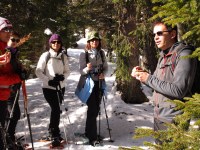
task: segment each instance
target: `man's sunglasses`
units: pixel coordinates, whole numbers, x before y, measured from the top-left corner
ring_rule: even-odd
[[[153,37],[157,36],[155,35],[159,36],[163,36],[163,33],[166,32],[172,32],[170,31],[159,31],[155,33],[153,33]]]
[[[11,28],[6,27],[1,30],[3,32],[13,32],[13,29]]]
[[[20,40],[21,39],[18,39],[12,38],[11,41],[14,42],[18,43]]]
[[[58,43],[56,44],[61,44],[61,41],[54,41],[50,42],[53,44]]]

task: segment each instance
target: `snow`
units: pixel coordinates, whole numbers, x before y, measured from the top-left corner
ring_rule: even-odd
[[[146,127],[153,128],[153,109],[152,104],[148,102],[141,104],[127,104],[122,101],[120,97],[120,93],[116,91],[115,84],[115,75],[110,76],[112,75],[116,65],[109,62],[109,71],[106,77],[106,82],[108,87],[107,94],[107,99],[104,99],[105,103],[105,108],[102,100],[101,107],[100,134],[101,136],[105,137],[104,145],[100,147],[95,147],[88,145],[79,145],[72,143],[65,146],[65,150],[91,150],[95,149],[108,150],[117,150],[119,146],[128,147],[136,146],[140,146],[146,149],[143,145],[143,141],[148,141],[153,142],[153,139],[149,137],[137,140],[133,138],[134,134],[134,130],[139,127]],[[74,94],[75,89],[80,75],[78,70],[79,68],[79,55],[81,51],[83,51],[85,41],[85,38],[77,42],[79,45],[77,49],[68,49],[69,60],[71,73],[67,80],[66,85],[66,91],[64,97],[64,106],[62,105],[63,112],[61,116],[60,125],[60,129],[64,138],[64,128],[66,131],[67,140],[72,141],[74,140],[74,133],[79,132],[84,134],[87,106],[79,101],[79,100]],[[41,81],[37,78],[33,79],[26,80],[26,84],[28,99],[28,109],[30,116],[30,118],[35,149],[38,150],[48,149],[48,147],[44,145],[45,144],[37,141],[43,136],[47,134],[50,112],[50,108],[43,96],[41,85]],[[27,118],[23,114],[23,97],[21,92],[19,101],[22,115],[20,120],[17,126],[16,133],[17,137],[24,135],[31,148],[29,132],[27,124]],[[106,117],[105,110],[107,111],[108,121],[109,125],[111,129],[111,138],[115,142],[109,142],[110,138],[109,134],[107,121]],[[68,112],[64,111],[64,108],[68,108]],[[99,125],[99,119],[97,123]]]

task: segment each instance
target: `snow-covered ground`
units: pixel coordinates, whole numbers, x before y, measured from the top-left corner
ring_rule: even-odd
[[[129,147],[136,146],[143,146],[143,141],[154,141],[150,138],[145,138],[137,140],[133,139],[134,134],[134,130],[139,127],[148,127],[152,128],[153,124],[153,108],[150,103],[136,104],[127,104],[122,101],[118,92],[116,92],[114,84],[115,76],[111,76],[115,68],[115,64],[109,62],[109,71],[106,77],[106,82],[108,87],[107,94],[107,99],[105,99],[105,103],[106,107],[105,108],[102,101],[101,108],[100,133],[101,136],[105,137],[104,146],[100,147],[95,147],[88,145],[77,145],[73,143],[66,145],[65,149],[74,150],[91,150],[95,149],[108,150],[117,150],[119,146]],[[68,49],[69,61],[70,65],[71,73],[66,83],[66,91],[64,97],[64,102],[63,111],[65,107],[69,108],[67,112],[62,113],[60,127],[63,136],[64,138],[64,127],[66,130],[67,139],[73,141],[74,139],[74,133],[79,132],[84,133],[86,116],[87,106],[80,102],[78,98],[74,94],[75,89],[80,75],[78,70],[79,68],[79,55],[81,51],[83,51],[85,40],[84,38],[78,42],[79,46],[77,49]],[[32,130],[35,149],[39,150],[48,149],[43,146],[42,147],[43,143],[39,143],[38,141],[42,136],[47,134],[50,112],[50,108],[45,100],[43,96],[41,85],[41,81],[38,78],[34,79],[30,79],[26,81],[28,100],[28,109],[30,116]],[[29,144],[30,142],[30,138],[27,125],[27,121],[23,114],[23,98],[21,93],[20,100],[20,104],[22,115],[21,119],[18,124],[16,134],[18,137],[24,134]],[[107,112],[108,120],[111,131],[111,138],[115,142],[109,142],[110,137],[109,136],[107,120],[105,113],[105,109]]]

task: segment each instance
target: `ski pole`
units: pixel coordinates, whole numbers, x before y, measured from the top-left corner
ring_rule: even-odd
[[[62,95],[62,91],[60,91],[61,93],[59,94],[58,86],[57,85],[56,89],[58,100],[59,106],[61,111],[61,103],[60,94]],[[64,132],[65,139],[67,140],[66,131],[65,129],[64,118],[62,117],[63,128]],[[61,112],[62,114],[62,111]]]
[[[10,124],[12,118],[13,120],[13,115],[14,111],[18,96],[19,96],[19,89],[17,89],[14,101],[12,108],[10,112],[10,115],[8,121],[6,125],[5,132],[7,143],[8,141],[11,145],[12,143],[13,148],[15,145],[15,144],[11,139],[9,133],[8,135],[8,131]]]
[[[6,132],[8,132],[8,129],[10,125],[10,122],[13,117],[14,109],[16,104],[17,98],[19,94],[19,89],[17,89],[17,90],[14,101],[10,114],[9,119],[6,126]]]
[[[22,83],[22,90],[24,101],[24,106],[25,112],[27,119],[28,125],[30,136],[32,146],[32,150],[34,150],[33,140],[32,135],[31,125],[30,121],[30,117],[28,111],[28,101],[26,89],[25,80],[23,80]]]
[[[59,88],[62,96],[64,108],[67,113],[68,109],[65,105],[64,100],[64,94],[63,96],[61,85],[59,83]],[[71,124],[71,123],[68,113],[67,116],[70,126]]]
[[[101,97],[102,99],[101,94],[102,96],[101,87],[102,87],[101,78],[99,81],[99,96],[98,94],[99,98],[99,102],[100,100],[99,104],[99,133],[98,137],[99,141],[101,136],[100,135],[101,129],[100,131],[101,126],[100,125],[101,125],[100,120],[101,122]]]
[[[105,104],[104,95],[103,93],[103,98],[102,96],[104,106],[105,112],[107,123],[109,134],[110,139],[109,142],[113,142],[115,141],[111,139],[111,135],[110,130],[111,130],[109,126],[108,118]]]

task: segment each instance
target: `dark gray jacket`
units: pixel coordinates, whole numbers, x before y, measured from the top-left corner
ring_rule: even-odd
[[[173,119],[176,115],[181,113],[181,111],[176,111],[174,110],[175,104],[173,103],[168,102],[167,100],[182,100],[184,96],[185,97],[187,96],[191,96],[190,91],[193,84],[194,79],[196,70],[196,67],[197,63],[195,59],[184,59],[180,57],[185,56],[186,56],[191,54],[193,51],[191,47],[182,43],[178,42],[177,42],[170,48],[169,53],[165,55],[162,50],[160,53],[160,57],[158,61],[157,67],[153,75],[150,75],[146,83],[150,87],[155,90],[154,91],[152,99],[154,102],[154,117],[164,122],[172,122]],[[176,56],[174,70],[171,68],[173,68],[172,63],[172,57],[173,57]],[[176,53],[176,55],[173,54]]]

